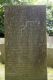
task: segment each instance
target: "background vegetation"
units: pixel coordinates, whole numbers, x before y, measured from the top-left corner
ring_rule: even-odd
[[[46,22],[47,26],[46,24],[47,31],[49,34],[49,35],[53,36],[53,5],[49,4],[48,6],[47,4],[47,8],[46,13],[47,11],[46,18]]]
[[[4,25],[4,6],[7,5],[25,5],[23,4],[33,5],[45,3],[47,8],[46,11],[47,15],[46,13],[46,22],[47,28],[46,26],[47,32],[50,34],[48,35],[53,35],[53,4],[46,0],[46,3],[45,0],[43,0],[45,1],[41,3],[38,1],[42,1],[40,0],[0,0],[0,37],[4,37],[5,30]]]

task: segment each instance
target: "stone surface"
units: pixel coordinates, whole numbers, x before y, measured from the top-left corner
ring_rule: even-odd
[[[5,39],[4,38],[0,38],[0,62],[5,63],[5,45],[4,42],[5,44]]]
[[[47,58],[46,51],[46,23],[45,25],[46,17],[45,19],[46,13],[45,13],[46,11],[45,6],[12,6],[8,7],[8,5],[5,9],[5,39],[6,37],[5,41],[5,45],[6,59],[6,65],[5,69],[6,67],[5,77],[6,75],[5,79],[8,80],[47,80],[47,71],[46,56]]]

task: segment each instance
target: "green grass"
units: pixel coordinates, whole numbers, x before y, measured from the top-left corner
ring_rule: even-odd
[[[5,65],[4,65],[0,63],[0,80],[5,80]],[[53,80],[53,68],[47,68],[47,70],[48,80]]]
[[[4,65],[0,63],[0,80],[5,80],[5,65]]]
[[[48,78],[48,80],[53,80],[53,68],[47,68]]]

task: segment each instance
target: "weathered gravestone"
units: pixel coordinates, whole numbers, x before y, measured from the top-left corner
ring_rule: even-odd
[[[46,17],[45,19],[46,13],[45,13],[46,11],[45,6],[12,6],[10,7],[6,7],[5,10],[5,36],[6,40],[5,42],[6,58],[6,70],[5,75],[6,73],[5,78],[7,80],[47,80],[47,70],[46,66],[47,68],[46,61],[46,30],[45,23]]]

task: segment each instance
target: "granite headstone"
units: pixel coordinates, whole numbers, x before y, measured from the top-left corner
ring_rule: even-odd
[[[5,76],[5,80],[47,80],[47,62],[46,58],[47,60],[46,49],[46,7],[44,6],[40,6],[41,5],[37,6],[6,6],[5,9],[5,19],[4,17],[5,21],[4,20],[5,28],[5,47],[6,59]]]

